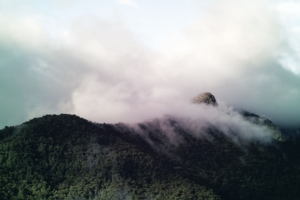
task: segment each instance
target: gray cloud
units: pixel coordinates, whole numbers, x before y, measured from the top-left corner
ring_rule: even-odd
[[[70,90],[72,89],[72,85],[63,81],[56,77],[51,77],[51,72],[47,72],[46,66],[43,66],[44,64],[35,59],[39,57],[33,53],[20,49],[16,46],[11,47],[3,46],[1,48],[2,53],[0,78],[1,82],[1,94],[0,92],[1,105],[0,109],[1,115],[0,114],[1,128],[5,125],[14,125],[23,122],[29,118],[38,116],[47,112],[51,113],[55,112],[63,112],[62,103],[70,98]]]

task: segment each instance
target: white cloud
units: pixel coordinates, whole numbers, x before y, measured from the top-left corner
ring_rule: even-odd
[[[8,86],[3,93],[6,100],[1,112],[3,121],[8,116],[14,117],[18,111],[26,118],[44,114],[65,112],[77,114],[90,120],[101,122],[137,122],[168,114],[184,114],[193,113],[188,105],[190,99],[201,92],[211,91],[218,100],[225,100],[228,104],[266,115],[280,124],[299,124],[300,114],[298,103],[300,99],[299,78],[281,67],[284,59],[298,58],[296,54],[288,53],[296,48],[295,44],[292,49],[286,42],[290,35],[290,31],[282,33],[278,13],[263,1],[252,1],[248,3],[236,0],[219,1],[209,10],[205,10],[201,18],[185,28],[182,33],[177,32],[164,39],[163,50],[155,52],[140,42],[140,38],[119,22],[104,22],[95,17],[81,18],[74,20],[72,25],[57,29],[57,37],[51,37],[42,24],[30,17],[25,20],[1,16],[0,21],[6,28],[0,30],[0,39],[2,51],[8,55],[2,56],[0,79],[4,75],[11,78],[3,79]],[[14,105],[22,105],[12,112],[4,107],[13,109]]]
[[[0,30],[0,39],[2,39],[2,41],[6,40],[6,42],[14,42],[20,44],[25,47],[30,49],[38,47],[44,44],[43,42],[45,39],[45,33],[42,26],[35,20],[29,17],[15,18],[9,16],[3,15],[0,14],[0,23],[2,27],[6,27]]]
[[[299,76],[300,74],[300,64],[299,66],[300,58],[300,23],[299,25],[300,17],[300,2],[292,1],[288,1],[286,2],[282,2],[277,5],[277,9],[280,13],[281,21],[284,27],[284,32],[289,36],[285,38],[287,41],[287,51],[284,51],[280,53],[281,57],[280,62],[284,68]]]
[[[131,6],[129,7],[138,8],[139,7],[136,1],[134,0],[119,0],[119,4],[122,5]]]
[[[283,17],[287,17],[286,16],[292,17],[290,16],[295,17],[300,17],[300,2],[294,1],[284,1],[277,4],[277,9],[282,13],[280,14],[284,14],[287,15]]]

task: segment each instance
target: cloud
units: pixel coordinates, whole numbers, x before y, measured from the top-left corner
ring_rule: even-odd
[[[47,112],[52,113],[64,112],[68,110],[64,108],[63,104],[67,105],[69,96],[76,83],[76,79],[71,82],[63,80],[67,74],[72,74],[67,66],[68,72],[64,71],[67,57],[61,56],[57,50],[53,56],[54,49],[49,48],[50,44],[47,41],[48,39],[39,23],[31,18],[16,19],[5,16],[0,16],[1,24],[5,25],[6,29],[1,29],[0,38],[1,45],[0,49],[1,55],[0,67],[1,71],[0,75],[1,85],[1,91],[0,95],[1,101],[1,122],[0,126],[11,125],[15,125],[31,118],[43,115]],[[64,57],[63,62],[58,58]]]
[[[240,146],[246,145],[250,142],[266,144],[271,144],[274,138],[276,139],[278,132],[264,125],[251,122],[251,120],[247,120],[239,113],[221,102],[220,106],[216,107],[203,104],[199,105],[185,103],[181,108],[173,109],[173,115],[164,116],[164,117],[146,121],[138,124],[117,124],[116,127],[121,131],[139,134],[146,141],[155,149],[168,154],[172,152],[167,152],[173,147],[185,142],[186,134],[196,138],[207,139],[213,141],[215,136],[221,136],[223,135],[236,144]],[[213,130],[214,135],[210,134]]]
[[[281,54],[280,64],[286,69],[290,71],[298,76],[300,76],[300,67],[298,64],[300,60],[300,50],[299,46],[300,38],[299,33],[300,35],[300,27],[298,21],[299,23],[300,17],[300,3],[298,2],[293,1],[289,1],[287,2],[281,2],[281,3],[277,5],[277,10],[279,11],[284,29],[285,34],[289,35],[290,36],[285,39],[287,40],[286,47],[286,51],[283,51]]]
[[[167,43],[166,53],[169,58],[168,65],[173,69],[179,69],[172,73],[183,81],[179,87],[183,86],[191,92],[197,93],[197,89],[203,91],[210,91],[217,96],[231,105],[249,110],[268,117],[273,120],[278,124],[292,125],[300,124],[296,113],[290,110],[300,111],[295,100],[299,98],[299,79],[295,73],[286,72],[286,66],[282,65],[282,57],[283,53],[289,59],[294,59],[295,54],[290,54],[290,48],[286,46],[288,42],[287,40],[291,35],[288,33],[282,34],[283,25],[280,23],[279,14],[273,7],[264,2],[253,1],[251,4],[245,4],[241,1],[227,1],[218,3],[196,23],[185,29],[185,34],[180,36],[174,35]],[[185,70],[178,70],[181,68]]]
[[[0,16],[0,21],[6,28],[0,30],[1,56],[0,68],[1,88],[1,126],[16,124],[28,119],[50,113],[73,113],[93,121],[111,123],[124,122],[129,123],[138,122],[170,114],[186,114],[195,112],[187,104],[197,94],[208,91],[214,94],[218,101],[225,101],[229,105],[264,115],[280,125],[299,125],[300,114],[298,103],[300,99],[299,76],[285,62],[298,59],[295,45],[291,48],[291,38],[298,38],[289,31],[282,32],[283,25],[280,19],[281,13],[266,1],[252,1],[246,4],[237,0],[217,1],[197,20],[183,28],[182,32],[171,33],[163,41],[162,48],[157,51],[151,49],[141,42],[139,37],[121,22],[103,21],[95,16],[76,18],[72,24],[56,30],[55,38],[44,25],[29,15],[25,18]]]
[[[119,0],[119,4],[122,5],[131,6],[129,7],[138,8],[139,7],[136,1],[134,0]]]

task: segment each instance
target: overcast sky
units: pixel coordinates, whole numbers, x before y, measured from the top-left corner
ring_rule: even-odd
[[[254,0],[250,1],[240,0],[214,0],[209,2],[200,0],[63,0],[44,1],[40,0],[0,0],[0,128],[21,123],[32,118],[50,114],[71,113],[99,123],[138,122],[167,114],[186,112],[187,106],[192,98],[202,92],[211,92],[219,102],[223,102],[230,106],[247,110],[269,118],[279,125],[300,125],[300,2],[289,0]]]

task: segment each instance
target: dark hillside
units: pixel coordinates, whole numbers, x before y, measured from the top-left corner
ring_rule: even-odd
[[[31,120],[23,124],[21,129],[16,133],[17,128],[11,127],[1,131],[2,138],[0,145],[1,150],[0,165],[1,174],[0,199],[71,199],[77,198],[86,199],[174,199],[178,198],[185,199],[204,199],[208,198],[219,199],[212,191],[181,176],[176,171],[166,157],[157,154],[149,148],[142,146],[143,142],[131,144],[124,140],[112,125],[96,125],[76,116],[68,115],[50,115]]]
[[[21,125],[13,127],[7,127],[0,131],[0,199],[135,199],[254,199],[300,199],[300,180],[299,159],[294,152],[299,152],[299,139],[280,141],[274,140],[272,144],[265,145],[257,142],[250,142],[243,144],[237,144],[217,129],[212,127],[208,130],[209,138],[199,138],[190,134],[173,119],[168,122],[174,129],[179,138],[172,142],[166,133],[158,126],[153,126],[148,123],[139,124],[138,129],[134,129],[123,124],[112,125],[106,124],[95,124],[74,115],[49,115],[31,120]],[[136,130],[142,130],[142,134]]]

